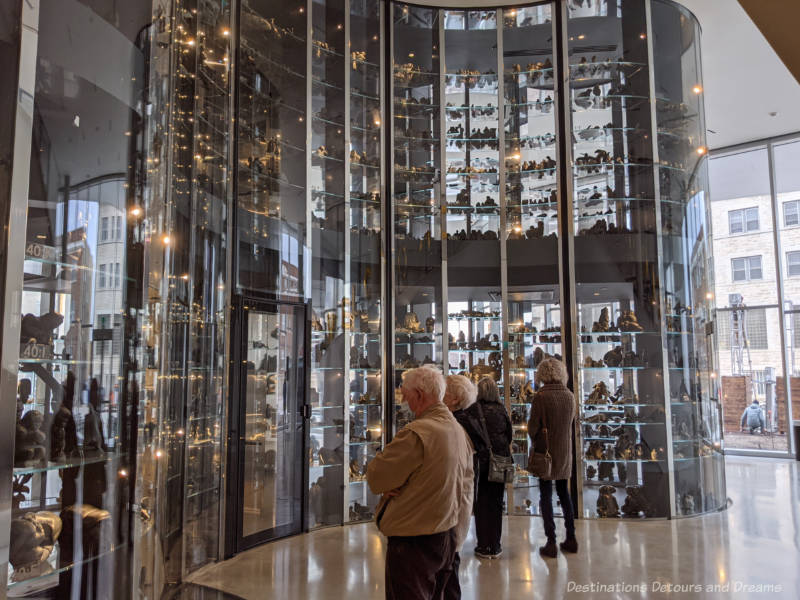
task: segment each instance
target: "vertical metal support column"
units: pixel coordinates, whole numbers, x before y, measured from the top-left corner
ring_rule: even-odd
[[[392,31],[394,3],[382,3],[382,17],[381,46],[383,103],[388,102],[388,110],[382,114],[383,123],[382,136],[384,156],[381,162],[384,186],[382,195],[383,223],[382,232],[386,267],[384,291],[386,301],[383,313],[384,321],[384,347],[389,349],[383,355],[383,400],[385,408],[383,426],[383,439],[385,444],[390,442],[393,436],[394,422],[395,357],[394,328],[395,303],[394,286],[395,279],[394,222],[393,181],[395,160],[393,141],[394,136],[393,41]],[[392,70],[388,75],[383,74],[386,69]]]
[[[2,457],[0,464],[0,576],[3,582],[0,586],[0,600],[5,598],[9,554],[14,440],[16,425],[16,401],[22,297],[23,267],[26,237],[35,86],[39,29],[39,0],[28,0],[22,3],[19,56],[18,86],[15,91],[16,101],[12,172],[10,187],[9,221],[7,225],[6,272],[1,348],[0,385],[2,436]]]
[[[507,222],[506,174],[505,157],[505,110],[504,77],[503,18],[504,9],[500,8],[496,11],[497,55],[497,100],[498,122],[498,167],[499,209],[500,213],[498,238],[500,242],[501,308],[501,332],[504,400],[507,411],[511,415],[511,390],[509,369],[510,365],[509,352],[508,299]],[[506,504],[506,514],[512,514],[514,483],[506,484],[507,496],[509,500]]]
[[[767,145],[768,164],[770,184],[770,189],[776,272],[776,280],[779,309],[781,354],[783,363],[785,396],[784,400],[786,409],[788,441],[787,452],[794,455],[797,451],[792,420],[791,385],[791,376],[792,366],[789,361],[786,350],[786,327],[783,255],[780,232],[779,207],[777,196],[777,175],[775,169],[774,144],[771,140]]]
[[[305,162],[306,234],[304,258],[304,299],[311,300],[313,309],[313,261],[314,255],[312,205],[313,200],[311,185],[312,144],[313,140],[312,127],[313,118],[312,91],[312,55],[313,21],[312,16],[313,0],[306,0],[305,14],[306,18],[306,67],[305,71],[306,75],[305,81],[306,87],[305,120],[306,131],[305,140]]]
[[[674,518],[677,514],[675,495],[675,485],[673,439],[670,394],[669,357],[665,313],[666,309],[664,257],[660,182],[660,164],[657,132],[658,128],[655,91],[652,13],[651,0],[645,0],[645,8],[648,66],[650,115],[651,121],[652,158],[654,185],[654,203],[656,226],[658,290],[659,326],[662,360],[662,382],[664,397],[665,423],[667,444],[666,451],[667,456],[670,518]]]
[[[228,243],[226,257],[227,282],[232,282],[224,289],[225,324],[223,352],[229,366],[232,348],[233,290],[238,280],[238,273],[234,273],[234,257],[237,250],[235,240],[235,215],[237,207],[238,124],[238,83],[240,12],[240,0],[232,0],[230,11],[231,26],[228,68],[228,84],[229,88],[228,153],[227,170],[229,181],[226,199],[227,207],[226,232]],[[226,433],[221,435],[220,464],[220,490],[227,490],[228,446],[231,416],[229,410],[222,410],[221,431]],[[218,557],[225,557],[225,545],[228,493],[221,493],[218,535]],[[224,398],[230,398],[231,370],[228,366],[223,372]]]
[[[442,367],[444,376],[448,376],[449,370],[448,313],[448,272],[447,249],[447,159],[446,155],[447,149],[446,100],[446,62],[444,10],[440,8],[438,12],[439,50],[439,115],[440,165],[438,186],[439,184],[440,243],[442,260],[441,264],[442,298],[441,318],[442,322]]]
[[[343,461],[344,492],[343,507],[343,523],[349,521],[350,485],[349,468],[350,460],[349,443],[350,419],[349,402],[350,404],[349,385],[351,372],[350,351],[352,340],[351,321],[350,316],[352,312],[351,239],[351,200],[350,196],[352,175],[350,154],[352,141],[350,76],[351,72],[350,35],[351,22],[350,15],[350,0],[344,0],[344,62],[344,171],[343,175],[344,215],[343,231],[344,247],[344,274],[342,306],[342,325],[344,336],[344,347],[343,402],[344,406],[343,415],[344,428]]]
[[[578,378],[578,334],[577,302],[575,296],[575,269],[573,199],[574,194],[573,177],[572,118],[570,94],[569,51],[567,28],[568,6],[564,1],[552,4],[555,14],[553,19],[554,61],[554,94],[558,119],[556,125],[556,141],[558,152],[556,168],[559,201],[557,208],[559,228],[558,250],[559,268],[559,298],[561,310],[562,342],[562,353],[578,404],[579,389],[575,389]],[[577,517],[583,515],[582,476],[578,476],[582,444],[582,432],[576,417],[574,433],[575,446],[573,474],[571,489]]]
[[[384,92],[387,78],[385,71],[387,63],[385,55],[386,42],[385,37],[385,16],[389,9],[385,2],[380,2],[379,7],[379,21],[381,28],[379,35],[379,87],[380,101],[379,105],[380,117],[380,144],[381,152],[385,151],[387,138],[386,127],[393,127],[393,118],[387,119],[387,112],[386,108],[387,96]],[[381,227],[380,258],[381,280],[380,313],[381,324],[389,322],[389,315],[394,314],[387,311],[388,300],[387,279],[387,258],[393,255],[385,253],[387,238],[387,227]],[[387,442],[387,417],[390,407],[386,399],[387,380],[388,368],[382,370],[380,394],[382,406],[381,442],[383,447]],[[386,178],[387,166],[387,161],[383,158],[380,162],[380,203],[381,217],[384,218],[387,205],[387,193],[388,187]],[[390,333],[383,332],[380,344],[382,358],[390,355],[388,342]]]

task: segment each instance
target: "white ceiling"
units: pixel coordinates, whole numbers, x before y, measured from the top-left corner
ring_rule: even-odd
[[[800,131],[800,86],[747,14],[737,0],[681,0],[680,4],[684,5],[696,15],[702,27],[702,56],[707,128],[715,132],[708,132],[708,144],[711,149],[723,147],[778,135]]]

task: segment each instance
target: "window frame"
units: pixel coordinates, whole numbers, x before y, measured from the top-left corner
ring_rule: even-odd
[[[800,225],[800,199],[795,199],[793,200],[787,200],[782,202],[782,209],[783,223],[784,227],[794,227]],[[787,207],[792,206],[794,207],[794,214],[795,222],[790,224],[787,220]]]
[[[800,277],[800,251],[786,251],[786,270],[785,277]],[[797,272],[793,274],[791,271],[792,264],[790,259],[793,255],[797,260],[796,266],[797,268]]]
[[[731,278],[732,282],[759,281],[764,279],[763,263],[761,255],[751,255],[753,256],[737,257],[731,258]],[[737,261],[743,261],[743,268],[739,269],[736,268]],[[735,273],[744,271],[744,278],[737,278]],[[757,269],[753,269],[753,261],[758,260],[758,265]],[[754,278],[752,274],[754,270],[758,270],[759,276]]]
[[[737,235],[751,233],[760,231],[760,223],[759,208],[758,206],[735,209],[728,210],[728,215],[729,235]],[[750,228],[749,225],[752,221],[748,216],[749,212],[752,216],[752,211],[754,211],[755,217],[755,228]],[[742,230],[734,231],[733,228],[735,218],[739,218],[739,224]]]

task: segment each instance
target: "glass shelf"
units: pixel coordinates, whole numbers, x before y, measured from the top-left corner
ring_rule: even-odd
[[[114,453],[101,453],[96,456],[86,455],[83,457],[70,459],[60,462],[48,461],[46,465],[37,465],[14,467],[12,475],[16,476],[54,471],[76,467],[82,467],[87,465],[108,462],[124,457],[124,454]]]

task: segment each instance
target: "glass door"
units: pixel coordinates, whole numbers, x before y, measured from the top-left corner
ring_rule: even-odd
[[[239,461],[238,514],[236,550],[241,551],[256,544],[301,532],[302,526],[303,487],[304,391],[305,306],[284,304],[255,306],[246,301],[241,312],[240,326],[242,330],[239,393],[239,424],[238,453]]]

